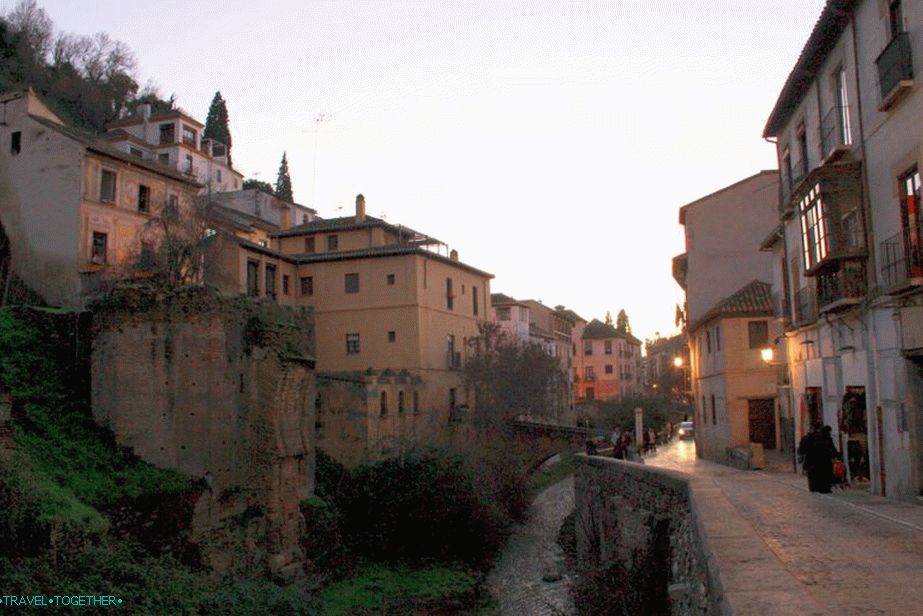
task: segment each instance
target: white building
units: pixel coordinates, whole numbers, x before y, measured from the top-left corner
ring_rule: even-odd
[[[923,98],[919,79],[914,80],[913,63],[923,57],[923,0],[829,0],[780,94],[764,130],[764,137],[776,140],[782,178],[779,234],[766,240],[765,247],[778,255],[776,278],[784,283],[788,301],[779,304],[787,329],[785,351],[791,382],[791,398],[796,414],[796,438],[814,421],[832,425],[836,442],[847,452],[852,479],[870,477],[873,492],[904,498],[917,498],[923,488],[923,460],[920,447],[923,432],[923,217],[920,212],[920,165],[923,158]]]

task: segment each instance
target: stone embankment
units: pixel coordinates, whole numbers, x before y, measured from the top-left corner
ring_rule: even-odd
[[[710,563],[689,479],[681,473],[603,457],[579,455],[577,465],[575,487],[578,586],[576,602],[591,609],[604,609],[613,613],[630,613],[638,610],[679,615],[722,614],[720,581]]]

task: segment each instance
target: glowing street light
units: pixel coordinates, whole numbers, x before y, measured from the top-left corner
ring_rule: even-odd
[[[675,356],[673,359],[673,363],[674,367],[679,368],[683,366],[684,362],[682,357],[680,356]]]
[[[770,347],[764,348],[760,351],[762,361],[768,364],[772,363],[774,356],[774,350]]]

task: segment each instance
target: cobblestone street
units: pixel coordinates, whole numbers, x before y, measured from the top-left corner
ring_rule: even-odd
[[[725,590],[735,606],[745,606],[744,614],[883,614],[898,615],[923,614],[923,506],[886,499],[856,491],[836,492],[830,495],[808,493],[805,478],[790,472],[741,471],[696,459],[692,442],[679,442],[661,449],[660,453],[647,459],[646,464],[668,467],[691,474],[696,492],[707,495],[703,521],[710,546],[717,558]]]
[[[570,592],[572,577],[565,562],[565,557],[556,540],[562,521],[574,508],[574,480],[572,475],[542,491],[530,507],[527,522],[518,528],[508,541],[500,558],[488,578],[488,588],[497,601],[500,614],[514,616],[560,616],[574,614],[574,607]]]

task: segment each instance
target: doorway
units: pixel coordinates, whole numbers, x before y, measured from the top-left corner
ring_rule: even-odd
[[[775,409],[775,403],[773,398],[755,399],[748,400],[749,422],[749,438],[750,442],[759,443],[763,445],[764,449],[776,450]]]

